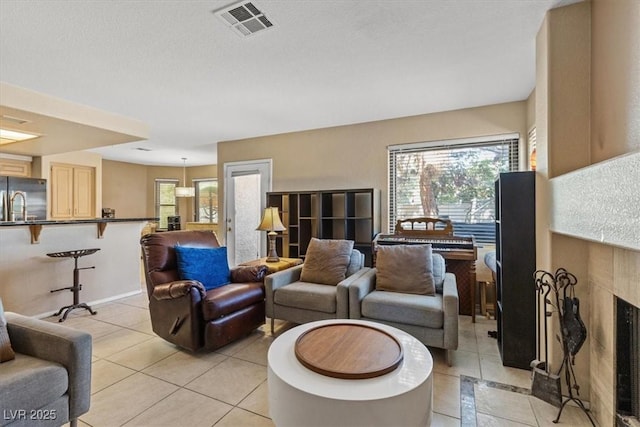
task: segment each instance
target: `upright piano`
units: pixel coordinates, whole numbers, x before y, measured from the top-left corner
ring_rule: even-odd
[[[459,314],[470,315],[475,323],[475,293],[476,275],[475,264],[477,257],[477,249],[474,236],[454,236],[453,226],[450,220],[434,218],[422,218],[401,219],[397,221],[394,234],[377,234],[372,243],[373,265],[375,266],[376,251],[379,245],[416,244],[431,244],[433,253],[438,253],[445,259],[446,271],[455,274],[459,296]]]

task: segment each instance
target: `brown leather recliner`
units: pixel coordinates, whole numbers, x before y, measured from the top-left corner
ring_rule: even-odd
[[[250,333],[255,329],[265,323],[265,295],[263,281],[267,266],[253,267],[237,267],[231,270],[231,283],[208,291],[204,287],[198,280],[180,280],[175,249],[175,245],[204,248],[215,248],[220,246],[214,233],[210,231],[171,231],[148,234],[141,238],[141,243],[149,302],[150,315],[153,331],[162,338],[176,345],[192,351],[202,349],[212,350],[223,346]]]

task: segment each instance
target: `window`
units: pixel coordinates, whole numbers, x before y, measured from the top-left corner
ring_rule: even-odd
[[[175,193],[175,189],[178,185],[178,180],[170,179],[156,179],[155,184],[155,214],[159,219],[159,229],[168,229],[168,223],[167,216],[174,216],[178,215],[178,208]]]
[[[205,179],[201,180],[195,180],[196,219],[197,222],[214,223],[218,223],[218,183],[216,179]]]
[[[494,183],[499,173],[518,170],[518,144],[519,138],[517,134],[495,137],[398,145],[389,147],[389,232],[393,233],[397,219],[417,217],[436,217],[450,219],[454,227],[454,235],[474,235],[477,242],[491,243],[495,241],[495,221]]]

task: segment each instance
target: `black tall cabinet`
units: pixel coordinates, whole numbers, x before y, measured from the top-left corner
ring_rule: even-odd
[[[536,268],[535,211],[535,172],[510,172],[501,174],[495,183],[496,219],[496,252],[497,270],[496,274],[498,345],[504,366],[529,369],[531,361],[536,358],[536,297],[534,275]]]

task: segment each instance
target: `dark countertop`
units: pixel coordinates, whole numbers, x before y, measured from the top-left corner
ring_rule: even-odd
[[[129,222],[158,221],[160,218],[97,218],[93,219],[67,220],[45,220],[23,221],[0,221],[0,227],[5,226],[18,226],[41,225],[63,225],[86,224]]]

